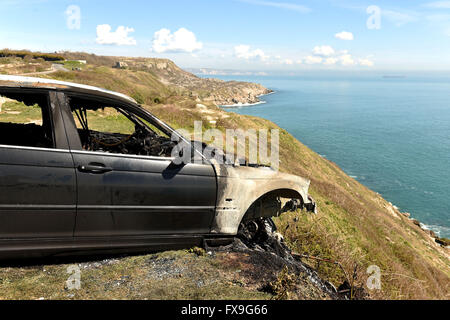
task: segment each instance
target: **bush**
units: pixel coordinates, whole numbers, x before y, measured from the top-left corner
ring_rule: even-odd
[[[263,290],[274,295],[276,300],[284,300],[289,299],[289,292],[295,289],[296,283],[297,278],[296,278],[295,274],[290,273],[288,267],[284,265],[284,267],[275,280],[270,282]]]
[[[161,102],[160,98],[156,97],[158,98],[154,98],[154,100],[153,100],[155,104],[160,104]]]
[[[141,105],[145,103],[145,99],[141,93],[137,91],[135,92],[130,96],[139,104],[141,104]]]
[[[40,53],[32,53],[34,52],[24,50],[18,51],[10,50],[6,49],[0,51],[0,57],[19,57],[25,59],[28,55],[29,57],[28,59],[32,58],[35,59],[41,58],[45,60],[46,61],[56,61],[65,60],[65,58],[59,55],[54,54]]]

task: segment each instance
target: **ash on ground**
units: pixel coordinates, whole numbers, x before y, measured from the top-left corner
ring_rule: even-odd
[[[212,247],[205,245],[205,249],[211,253],[218,252],[241,253],[248,255],[251,268],[242,271],[244,276],[255,279],[255,283],[264,284],[259,286],[258,290],[276,294],[273,290],[273,283],[277,281],[277,277],[282,273],[283,269],[287,268],[289,274],[294,275],[296,279],[292,287],[291,297],[295,299],[331,299],[336,300],[349,299],[348,289],[342,293],[329,282],[321,279],[315,270],[302,262],[299,258],[295,257],[285,243],[283,238],[280,234],[276,232],[276,227],[271,219],[261,219],[256,221],[251,221],[241,225],[237,237],[235,237],[232,243],[226,246]],[[360,297],[364,298],[364,293]]]

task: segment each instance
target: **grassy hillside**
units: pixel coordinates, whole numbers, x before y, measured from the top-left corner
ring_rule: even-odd
[[[280,150],[281,170],[312,179],[310,192],[317,202],[319,209],[318,215],[312,215],[301,212],[287,213],[276,219],[279,229],[292,249],[298,253],[339,262],[346,272],[334,264],[322,262],[318,265],[316,260],[310,259],[311,266],[316,267],[323,278],[328,279],[335,284],[339,284],[348,278],[352,278],[356,267],[356,282],[360,285],[365,285],[368,275],[365,270],[371,265],[377,265],[382,271],[382,291],[370,291],[372,298],[406,299],[449,298],[450,272],[449,250],[438,245],[430,235],[421,229],[380,196],[344,173],[338,166],[309,149],[287,132],[269,121],[259,118],[228,113],[209,106],[214,113],[205,113],[199,108],[189,109],[174,104],[163,106],[148,106],[150,111],[177,127],[190,127],[192,119],[203,119],[207,124],[209,118],[217,119],[217,128],[223,130],[227,128],[257,128],[280,129]]]
[[[2,58],[0,54],[0,74],[7,74],[16,75],[28,73],[44,72],[45,71],[50,70],[52,64],[50,62],[46,61],[41,58],[37,58],[37,59],[30,57],[25,60],[19,57],[3,57]]]
[[[158,59],[119,57],[105,57],[82,53],[63,53],[64,57],[69,60],[86,60],[90,65],[97,66],[110,67],[116,65],[119,61],[123,66],[122,68],[134,71],[143,71],[155,77],[162,83],[166,85],[181,88],[188,93],[188,95],[194,99],[213,102],[221,105],[241,103],[254,103],[259,101],[258,95],[269,93],[270,91],[258,84],[236,81],[224,81],[217,79],[206,79],[198,77],[181,69],[171,61],[167,59]]]
[[[124,93],[133,97],[149,110],[174,127],[192,129],[194,120],[203,120],[204,129],[213,127],[222,130],[229,128],[256,129],[261,128],[280,129],[280,150],[281,170],[309,178],[312,182],[310,192],[317,202],[319,210],[317,216],[300,211],[287,213],[276,219],[276,224],[293,251],[309,257],[303,259],[323,276],[337,286],[347,280],[364,287],[368,277],[366,270],[370,265],[377,265],[381,270],[381,290],[368,291],[371,298],[392,299],[450,299],[450,261],[449,249],[439,246],[432,237],[380,196],[344,173],[338,166],[309,149],[290,134],[273,123],[264,119],[225,112],[200,95],[193,95],[193,89],[168,81],[151,70],[139,69],[114,69],[105,65],[99,57],[95,56],[98,61],[91,62],[81,71],[59,72],[47,75],[48,77],[98,86]],[[225,297],[237,297],[248,298],[247,292],[263,297],[252,288],[247,288],[241,292],[242,296],[236,291]],[[3,269],[0,273],[2,279],[8,279],[8,271]],[[174,296],[161,289],[160,299],[165,295]],[[179,78],[183,78],[187,75],[183,70]],[[177,77],[173,68],[171,77]],[[199,298],[204,297],[199,290]]]

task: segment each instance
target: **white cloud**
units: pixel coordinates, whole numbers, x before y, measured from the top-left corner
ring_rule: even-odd
[[[374,66],[374,62],[368,59],[359,59],[359,64],[362,66],[372,67]]]
[[[269,59],[269,56],[267,55],[260,49],[251,50],[250,46],[248,45],[239,45],[234,47],[234,51],[237,58],[249,60],[252,59],[258,59],[262,61],[265,61]]]
[[[336,64],[339,60],[337,58],[332,57],[325,59],[325,60],[323,64],[326,65],[332,65]]]
[[[353,33],[344,31],[341,32],[334,35],[337,39],[346,40],[354,40],[354,36]]]
[[[294,11],[302,13],[307,13],[311,11],[311,9],[303,5],[281,2],[266,1],[256,0],[240,0],[240,2],[243,2],[256,5],[272,7]]]
[[[353,67],[372,67],[376,64],[372,61],[373,55],[368,55],[364,57],[355,57],[350,54],[348,50],[337,50],[328,45],[314,47],[311,53],[306,56],[292,57],[282,57],[279,55],[275,55],[272,57],[266,56],[260,49],[251,50],[251,46],[246,45],[235,46],[235,55],[240,58],[245,59],[254,59],[258,58],[262,60],[269,60],[268,62],[280,65],[286,65],[291,66],[304,64],[309,65],[328,67],[346,67],[344,68]]]
[[[326,57],[331,56],[335,54],[335,50],[330,46],[315,46],[313,50],[313,54],[317,56]]]
[[[122,26],[119,26],[116,31],[112,32],[111,26],[107,24],[97,25],[97,37],[96,42],[99,44],[104,44],[127,45],[136,45],[136,41],[133,37],[129,37],[128,34],[135,31],[133,30],[135,29]]]
[[[450,9],[450,1],[434,1],[436,2],[432,2],[424,4],[425,7],[434,8],[446,9]]]
[[[322,63],[323,59],[323,58],[315,56],[307,56],[305,59],[305,63],[308,64],[318,64]]]
[[[341,65],[346,66],[350,66],[355,65],[355,61],[351,55],[349,54],[345,54],[339,57],[339,62],[340,60]]]
[[[173,33],[168,29],[164,28],[154,33],[152,47],[152,51],[157,53],[174,52],[186,52],[191,53],[195,51],[199,50],[203,48],[203,44],[200,42],[198,42],[194,33],[184,28],[181,28]]]
[[[308,56],[304,59],[304,63],[312,65],[313,64],[320,64],[325,66],[329,66],[338,65],[346,67],[359,65],[364,66],[370,67],[374,66],[374,62],[369,59],[373,56],[368,56],[365,58],[354,58],[347,50],[343,50],[335,51],[332,47],[328,46],[317,46],[313,48],[312,55]]]

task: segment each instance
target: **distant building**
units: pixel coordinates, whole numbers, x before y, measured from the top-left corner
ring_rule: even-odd
[[[125,62],[119,61],[118,63],[117,61],[114,67],[114,68],[123,69],[127,68],[128,66],[129,65]]]

